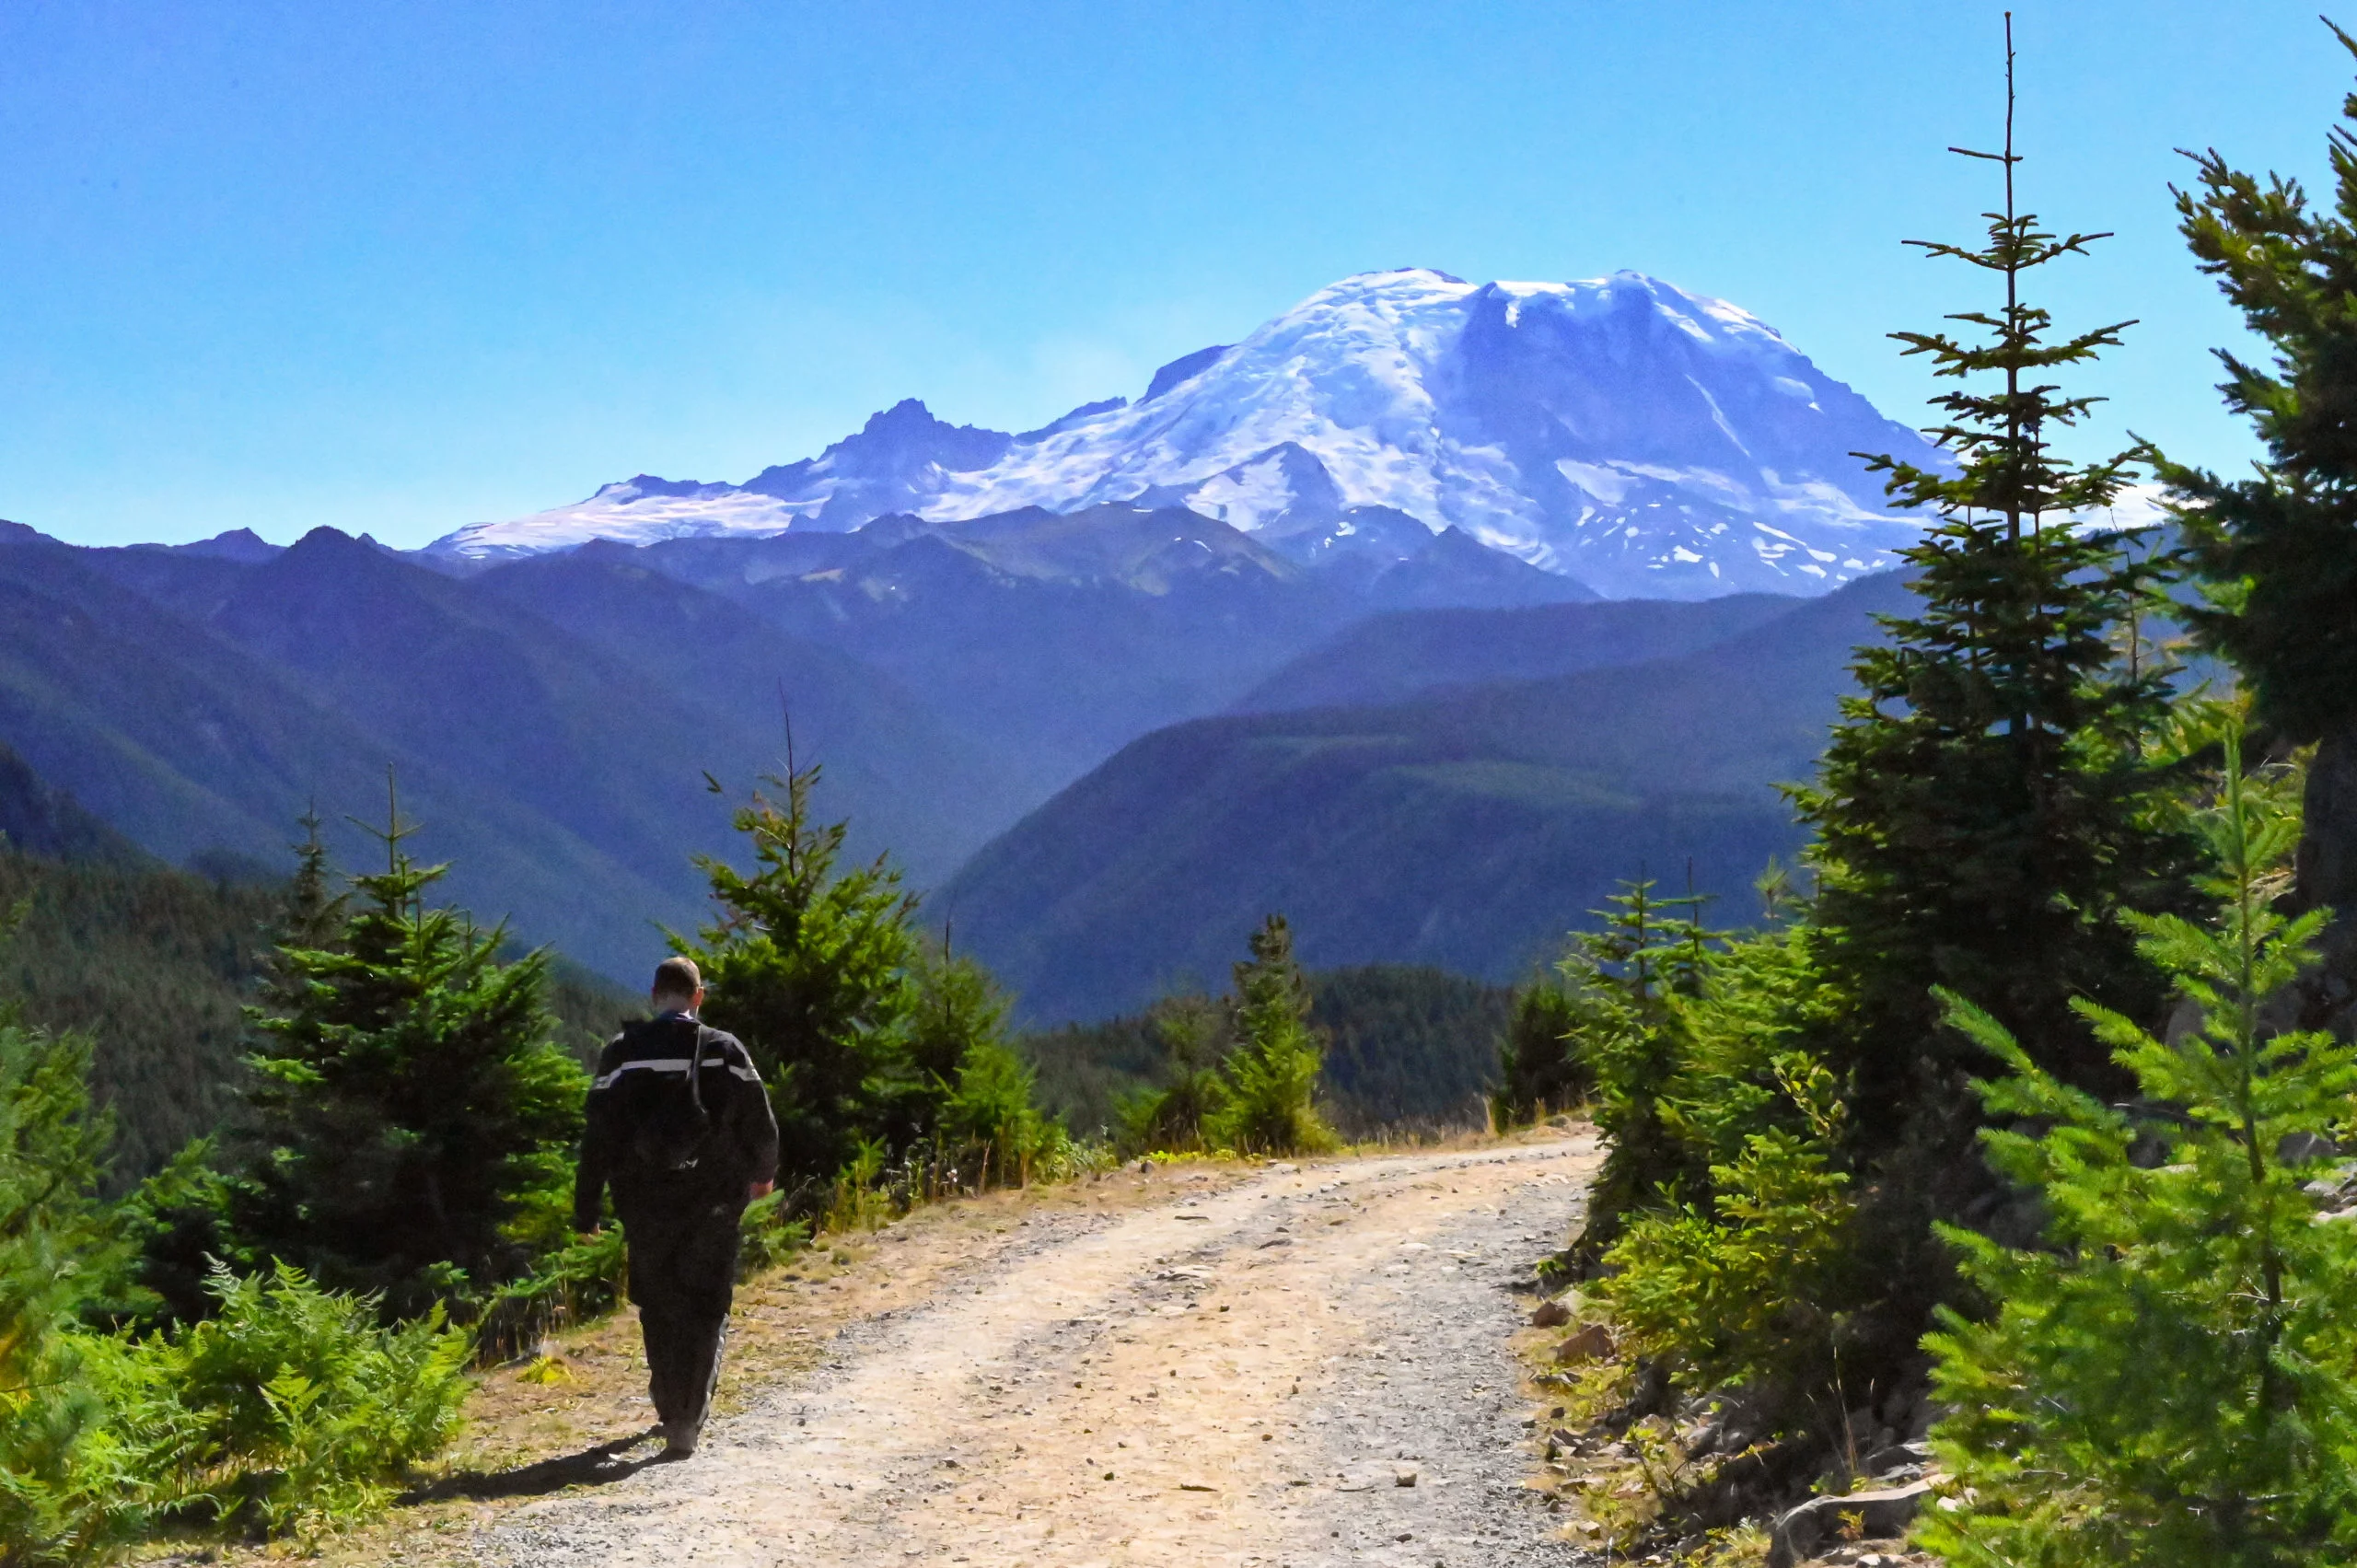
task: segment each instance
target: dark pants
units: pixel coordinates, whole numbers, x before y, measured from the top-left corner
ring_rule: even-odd
[[[661,1194],[632,1194],[630,1200],[617,1193],[617,1206],[627,1240],[629,1298],[638,1307],[650,1373],[650,1393],[659,1422],[700,1423],[706,1413],[716,1376],[737,1262],[741,1202],[715,1202],[707,1198],[667,1202]]]

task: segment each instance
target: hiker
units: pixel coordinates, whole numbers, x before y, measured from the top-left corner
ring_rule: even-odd
[[[695,1452],[714,1386],[737,1263],[740,1214],[749,1202],[772,1191],[779,1137],[765,1089],[745,1047],[735,1037],[703,1025],[698,1016],[705,993],[694,962],[676,956],[657,966],[650,997],[655,1016],[628,1026],[605,1047],[589,1093],[575,1192],[575,1229],[586,1236],[600,1228],[602,1194],[610,1185],[628,1247],[628,1295],[639,1311],[650,1376],[650,1392],[668,1453],[683,1458]]]

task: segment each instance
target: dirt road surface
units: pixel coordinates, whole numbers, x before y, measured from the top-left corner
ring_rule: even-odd
[[[506,1513],[474,1539],[483,1561],[512,1564],[849,1564],[1104,1565],[1549,1564],[1583,1562],[1526,1481],[1529,1410],[1506,1343],[1528,1299],[1505,1288],[1568,1233],[1598,1156],[1593,1138],[1285,1167],[1197,1198],[1048,1225],[910,1307],[847,1326],[815,1372],[761,1391],[741,1411],[715,1421],[694,1460],[647,1465],[611,1485],[552,1497]]]

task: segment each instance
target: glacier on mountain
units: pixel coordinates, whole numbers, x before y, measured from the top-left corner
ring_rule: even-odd
[[[891,513],[952,524],[1033,506],[1065,513],[1109,503],[1189,507],[1305,562],[1358,549],[1402,550],[1397,528],[1353,525],[1372,509],[1465,536],[1615,597],[1701,597],[1743,590],[1816,592],[1892,564],[1921,525],[1892,511],[1855,452],[1886,452],[1933,467],[1947,461],[1920,434],[1882,415],[1747,311],[1631,272],[1577,283],[1469,283],[1433,270],[1408,269],[1352,276],[1322,290],[1233,345],[1202,350],[1168,365],[1135,403],[1114,398],[1020,436],[944,423],[911,399],[812,459],[771,469],[739,487],[634,478],[570,507],[461,529],[429,548],[440,554],[478,559],[566,548],[598,537],[642,543],[679,535],[850,529]]]

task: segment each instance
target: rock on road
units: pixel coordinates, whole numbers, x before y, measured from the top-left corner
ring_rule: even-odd
[[[484,1560],[517,1565],[729,1563],[1218,1564],[1547,1564],[1585,1562],[1527,1487],[1526,1405],[1508,1343],[1525,1300],[1504,1288],[1573,1225],[1598,1155],[1585,1137],[1276,1168],[1213,1194],[1060,1226],[962,1276],[913,1309],[847,1329],[816,1375],[763,1391],[744,1412],[714,1423],[692,1462],[654,1465],[599,1491],[552,1497],[507,1515],[476,1541]]]

